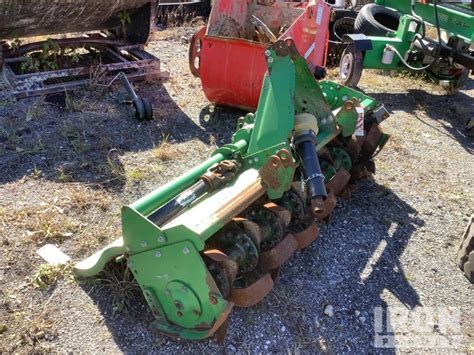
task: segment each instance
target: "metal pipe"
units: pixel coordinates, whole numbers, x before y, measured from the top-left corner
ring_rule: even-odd
[[[228,158],[222,153],[217,153],[209,159],[176,179],[136,201],[130,207],[134,209],[143,215],[148,216],[182,192],[191,186],[212,166]],[[245,140],[241,140],[233,144],[240,153],[247,147],[247,143]]]
[[[199,181],[160,208],[155,212],[148,217],[149,221],[150,220],[158,226],[162,225],[180,212],[206,193],[210,191],[210,187],[202,181]]]

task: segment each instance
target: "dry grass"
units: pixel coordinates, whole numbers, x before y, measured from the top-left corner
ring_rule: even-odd
[[[154,149],[153,154],[155,157],[161,161],[169,161],[175,159],[176,157],[177,150],[168,142],[169,136],[170,135],[164,135],[162,141],[159,145],[159,146]]]
[[[97,280],[98,284],[94,287],[92,292],[104,292],[111,297],[113,308],[113,312],[120,312],[125,310],[129,311],[133,311],[137,309],[137,299],[143,297],[141,291],[130,270],[124,261],[110,264],[104,270],[102,277]]]
[[[66,239],[72,237],[80,228],[78,223],[67,216],[60,207],[43,205],[38,208],[32,207],[26,207],[8,210],[4,209],[0,211],[0,219],[5,230],[11,230],[12,228],[23,231],[22,239],[28,243],[43,244],[49,242],[62,242]]]

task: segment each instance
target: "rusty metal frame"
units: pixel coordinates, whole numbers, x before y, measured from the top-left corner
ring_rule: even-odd
[[[17,98],[46,94],[75,89],[88,85],[94,73],[100,72],[106,79],[111,78],[120,72],[124,72],[131,81],[143,80],[148,76],[155,78],[166,78],[169,74],[161,70],[160,62],[158,58],[143,50],[143,45],[129,45],[124,41],[97,36],[97,34],[92,34],[87,37],[83,37],[53,40],[60,48],[92,48],[100,51],[103,57],[109,59],[112,63],[57,70],[24,74],[16,74],[11,65],[28,60],[24,56],[29,52],[40,49],[44,42],[39,42],[27,44],[19,48],[14,52],[4,52],[2,72],[3,79],[11,91],[8,94]]]

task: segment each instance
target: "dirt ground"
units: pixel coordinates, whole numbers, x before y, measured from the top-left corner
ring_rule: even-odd
[[[54,352],[163,353],[219,352],[234,353],[277,352],[394,352],[415,351],[427,343],[413,336],[395,348],[377,348],[377,307],[415,311],[437,307],[458,312],[459,317],[452,317],[449,331],[435,325],[423,335],[432,335],[452,343],[447,353],[474,353],[473,287],[456,267],[455,257],[465,223],[473,212],[474,190],[472,179],[474,170],[473,139],[465,136],[462,121],[474,115],[474,83],[471,79],[465,88],[454,96],[447,97],[439,86],[405,74],[388,76],[373,72],[365,72],[360,88],[386,105],[393,115],[382,125],[393,138],[376,159],[378,171],[373,181],[363,183],[350,201],[341,201],[329,223],[321,228],[320,238],[307,250],[294,256],[284,267],[272,293],[257,307],[232,311],[229,335],[222,345],[211,341],[191,342],[162,337],[152,326],[153,319],[134,283],[117,281],[121,276],[111,273],[92,280],[75,280],[69,266],[62,268],[45,267],[36,252],[44,244],[53,243],[77,262],[120,236],[120,207],[130,203],[204,160],[215,148],[229,140],[241,111],[218,109],[211,122],[204,125],[201,119],[208,104],[198,80],[189,73],[186,47],[195,27],[183,27],[161,31],[147,49],[160,58],[171,74],[169,81],[142,83],[137,86],[141,94],[153,100],[156,120],[144,123],[135,121],[131,108],[123,103],[117,91],[101,93],[97,87],[60,97],[0,101],[0,353]],[[393,322],[397,340],[414,333]]]

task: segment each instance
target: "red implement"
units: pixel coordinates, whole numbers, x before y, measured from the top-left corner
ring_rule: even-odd
[[[264,53],[270,44],[278,39],[292,37],[301,55],[305,57],[311,70],[325,65],[328,29],[330,19],[331,7],[321,0],[309,3],[277,2],[270,5],[260,5],[273,1],[250,0],[215,0],[208,25],[197,32],[191,41],[189,57],[191,70],[194,75],[201,78],[203,88],[207,97],[213,104],[253,110],[257,107],[265,72],[267,68]]]

